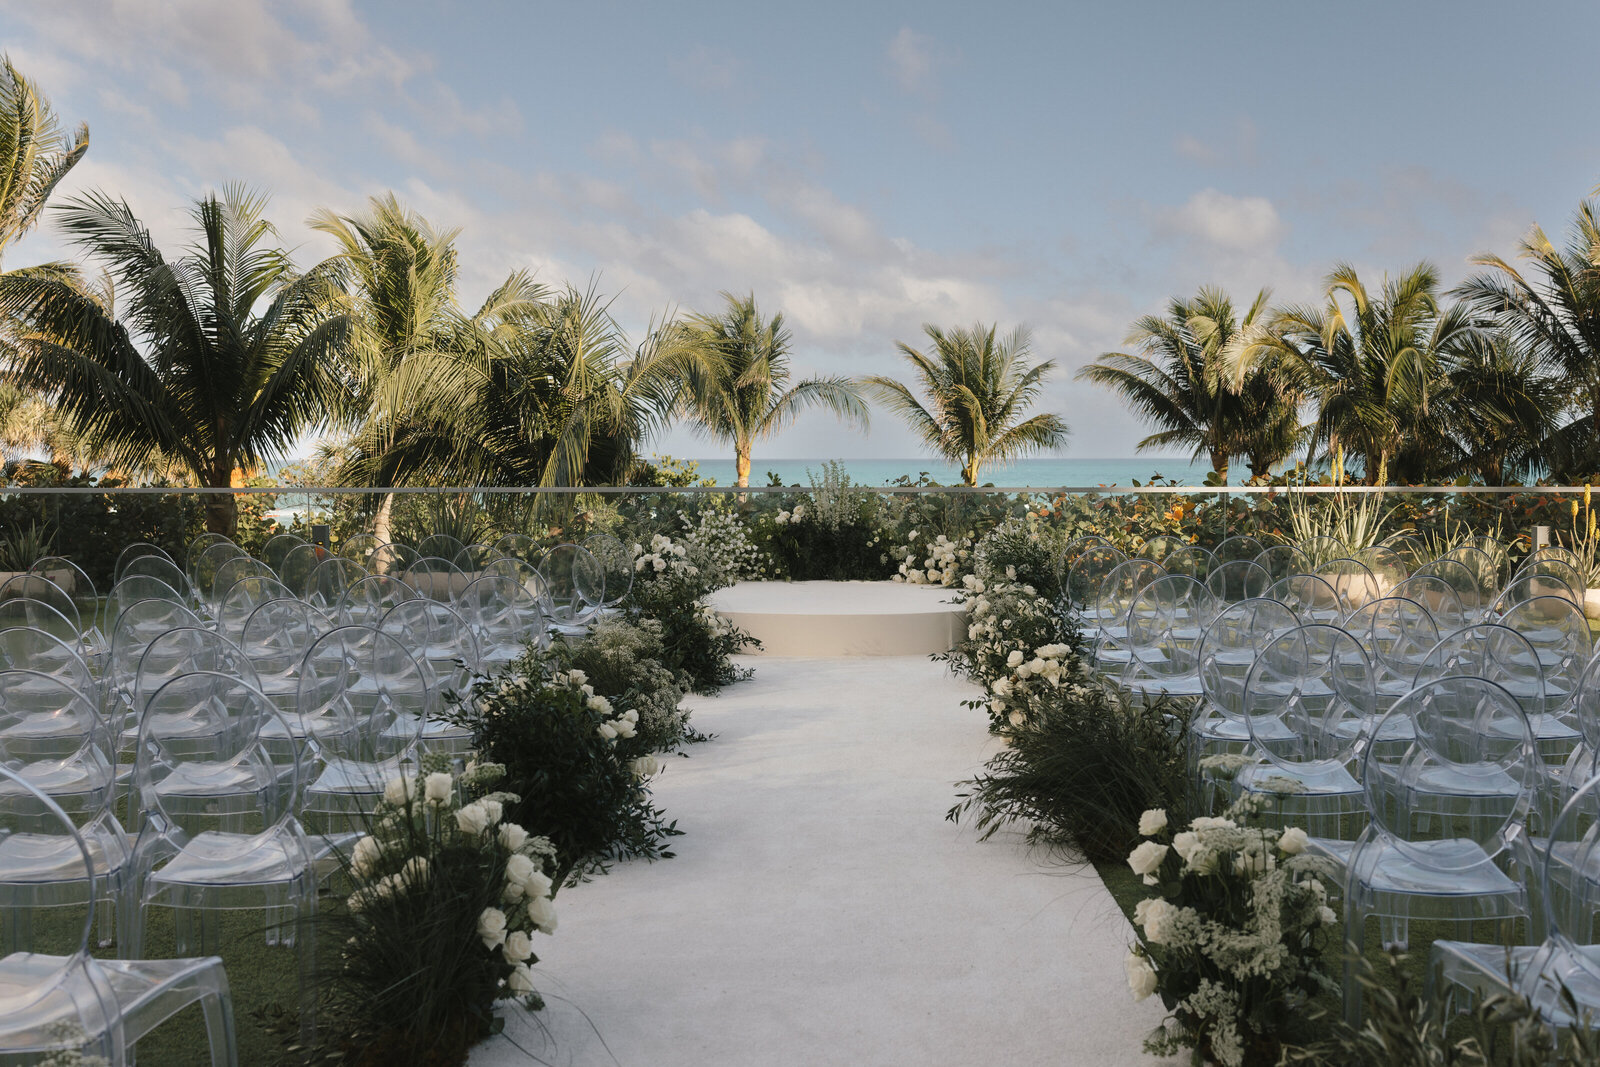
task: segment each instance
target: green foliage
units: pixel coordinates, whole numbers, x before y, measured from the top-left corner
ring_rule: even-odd
[[[37,524],[30,524],[25,528],[18,528],[8,537],[0,537],[0,571],[27,571],[40,559],[55,554],[53,533],[48,527]]]
[[[679,705],[687,687],[665,662],[667,654],[662,623],[653,619],[603,618],[586,636],[557,638],[543,656],[558,671],[581,670],[596,693],[607,698],[615,708],[638,712],[637,737],[627,744],[623,755],[670,751],[685,742],[690,712]]]
[[[715,486],[715,479],[703,479],[699,478],[698,463],[693,460],[681,460],[669,455],[658,455],[653,463],[642,459],[636,459],[628,477],[627,484],[636,486],[665,487]]]
[[[457,707],[448,717],[473,731],[474,746],[480,758],[505,767],[504,787],[518,798],[507,802],[506,818],[553,842],[559,861],[555,877],[557,888],[623,857],[666,858],[673,854],[664,847],[665,840],[680,833],[655,807],[622,742],[636,734],[634,727],[619,728],[608,701],[596,696],[581,676],[549,671],[536,652],[531,652],[496,676],[473,685],[473,700]]]
[[[22,530],[34,525],[54,531],[54,552],[81,566],[103,596],[112,584],[115,562],[122,549],[135,542],[148,542],[162,548],[182,563],[189,541],[204,528],[204,504],[195,497],[147,493],[117,495],[115,494],[21,495],[0,499],[0,530]],[[74,478],[63,484],[76,487],[116,487],[119,483],[108,478],[97,483],[87,478]],[[53,468],[51,483],[56,484]]]
[[[651,620],[661,627],[663,664],[684,680],[689,691],[699,694],[710,694],[749,675],[734,664],[731,657],[751,647],[759,648],[761,643],[712,610],[702,598],[702,586],[693,576],[643,577],[634,584],[627,607],[629,617],[642,624]]]

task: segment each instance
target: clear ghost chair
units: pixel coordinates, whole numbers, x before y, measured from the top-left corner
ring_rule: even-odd
[[[1353,612],[1345,621],[1343,628],[1352,634],[1369,655],[1374,674],[1375,690],[1381,705],[1385,707],[1413,688],[1417,669],[1440,640],[1440,627],[1426,608],[1414,601],[1401,596],[1388,596],[1372,601]]]
[[[230,541],[217,541],[202,550],[191,564],[191,587],[202,602],[210,602],[216,594],[214,590],[219,570],[230,560],[247,555],[242,548]]]
[[[215,612],[215,619],[218,631],[236,642],[251,614],[262,604],[275,599],[293,598],[295,594],[288,586],[275,578],[256,575],[252,575],[236,580],[223,596]]]
[[[1516,569],[1516,574],[1536,567],[1539,562],[1547,559],[1559,561],[1579,571],[1585,570],[1585,564],[1581,557],[1571,550],[1561,546],[1547,544],[1534,549],[1527,554]]]
[[[307,651],[316,638],[334,627],[332,621],[316,609],[297,599],[271,600],[259,606],[247,621],[240,637],[239,646],[254,667],[262,691],[289,720],[292,726],[296,723],[301,665]],[[296,729],[293,736],[304,737],[304,731]]]
[[[1308,621],[1336,625],[1343,621],[1347,612],[1343,598],[1327,579],[1314,574],[1292,574],[1272,584],[1265,597],[1282,602]]]
[[[204,671],[227,674],[259,690],[260,681],[252,662],[235,642],[213,630],[194,627],[178,627],[160,634],[146,646],[135,675],[133,707],[136,729],[140,724],[150,697],[169,682],[184,675]],[[162,736],[175,737],[182,731],[173,724],[162,728]],[[202,733],[195,738],[203,743],[206,739]]]
[[[1100,588],[1113,569],[1127,559],[1124,553],[1108,543],[1085,546],[1069,565],[1063,585],[1063,591],[1069,612],[1077,618],[1085,628],[1091,630],[1101,622],[1096,612]]]
[[[1159,535],[1148,540],[1140,553],[1141,558],[1150,559],[1159,564],[1170,574],[1185,575],[1203,583],[1215,561],[1210,552],[1197,544],[1193,544],[1173,535]]]
[[[1344,541],[1334,536],[1317,534],[1309,536],[1298,542],[1298,547],[1304,554],[1313,568],[1335,559],[1348,557],[1351,551]]]
[[[370,812],[390,779],[415,771],[416,752],[424,722],[438,708],[438,696],[431,670],[392,635],[362,626],[338,626],[312,641],[300,668],[298,703],[299,726],[311,740],[316,762],[304,793],[303,812],[316,816],[319,830],[342,831],[358,829],[361,816]]]
[[[620,540],[608,533],[596,533],[585,539],[581,547],[592,555],[602,568],[604,596],[601,606],[602,613],[616,610],[631,591],[634,574],[633,554]]]
[[[1450,558],[1440,558],[1429,563],[1413,576],[1431,576],[1446,584],[1454,594],[1463,611],[1471,621],[1480,619],[1498,590],[1484,591],[1477,575],[1465,564],[1458,559]]]
[[[1098,535],[1090,534],[1076,537],[1068,541],[1057,556],[1055,562],[1055,574],[1065,587],[1067,576],[1081,555],[1089,548],[1102,546],[1111,547],[1109,541]]]
[[[368,570],[372,570],[372,555],[384,544],[372,533],[361,533],[340,541],[336,554],[357,564]]]
[[[216,949],[218,910],[264,909],[268,916],[268,943],[297,944],[303,1011],[311,1008],[315,981],[313,941],[308,924],[315,913],[317,886],[313,848],[296,815],[304,770],[298,751],[278,755],[262,742],[263,726],[279,715],[265,696],[244,682],[215,672],[198,672],[171,681],[152,697],[139,735],[133,779],[145,817],[130,857],[131,891],[125,895],[122,921],[129,934],[126,952],[135,956],[142,952],[146,913],[155,906],[173,910],[178,954]],[[155,727],[159,720],[183,714],[186,707],[209,721],[214,744],[203,751],[178,743]]]
[[[369,569],[372,573],[390,575],[406,581],[408,569],[421,558],[413,548],[403,544],[388,543],[379,546],[373,551],[368,564]]]
[[[1294,823],[1304,819],[1311,834],[1325,838],[1353,837],[1357,828],[1346,820],[1364,815],[1361,787],[1351,770],[1375,722],[1377,697],[1370,660],[1354,636],[1335,625],[1307,624],[1280,634],[1262,648],[1248,672],[1243,691],[1244,717],[1254,752],[1265,759],[1241,770],[1234,785],[1245,791],[1279,796],[1272,817]]]
[[[1085,635],[1090,644],[1093,663],[1097,669],[1110,676],[1120,676],[1132,658],[1127,645],[1127,618],[1134,599],[1150,582],[1166,575],[1166,571],[1157,563],[1144,558],[1131,558],[1119,563],[1104,579],[1090,606],[1098,632]]]
[[[1525,887],[1506,872],[1542,772],[1526,717],[1515,697],[1495,683],[1479,677],[1452,676],[1425,683],[1395,703],[1384,718],[1405,718],[1414,740],[1406,747],[1371,745],[1365,752],[1360,773],[1371,822],[1348,850],[1332,842],[1313,841],[1318,851],[1343,864],[1346,940],[1355,947],[1346,960],[1344,978],[1345,1019],[1359,1026],[1362,993],[1353,970],[1365,943],[1367,919],[1377,916],[1384,944],[1405,946],[1412,918],[1449,921],[1510,920],[1530,914]]]
[[[71,645],[50,633],[29,627],[12,627],[0,631],[0,670],[28,670],[58,678],[101,703],[105,699],[100,681],[95,677],[82,655],[81,646]]]
[[[588,550],[573,544],[559,544],[545,554],[536,568],[544,579],[547,587],[547,599],[542,606],[552,628],[562,633],[581,634],[598,613],[606,597],[606,569]]]
[[[1364,563],[1350,557],[1343,557],[1322,563],[1312,572],[1325,579],[1335,589],[1344,607],[1345,614],[1382,595],[1379,583],[1375,575]]]
[[[127,835],[112,811],[117,792],[115,758],[106,726],[92,700],[60,679],[25,670],[0,670],[0,763],[56,803],[74,819],[91,848],[98,886],[99,944],[111,944],[117,903],[127,874]],[[88,885],[75,876],[60,877],[61,852],[19,852],[14,841],[10,850],[0,843],[0,910],[12,946],[32,946],[31,920],[34,909],[87,901]],[[12,799],[14,792],[0,782],[0,809]]]
[[[157,579],[171,587],[188,602],[191,598],[191,587],[186,575],[175,563],[165,557],[155,556],[142,556],[128,561],[118,580],[119,584],[136,575],[141,575]]]
[[[113,570],[113,584],[120,579],[129,563],[136,559],[146,556],[153,556],[165,559],[169,562],[174,562],[167,551],[153,544],[146,542],[135,542],[125,547],[118,555]]]
[[[1301,625],[1305,621],[1280,602],[1259,597],[1224,606],[1202,636],[1196,655],[1204,701],[1190,728],[1190,775],[1203,801],[1202,811],[1210,813],[1218,780],[1201,774],[1200,762],[1207,756],[1244,752],[1251,744],[1251,732],[1244,720],[1244,685],[1257,654],[1280,635]],[[1293,739],[1287,726],[1277,730],[1283,740]]]
[[[523,586],[536,601],[542,604],[548,599],[548,591],[543,577],[533,565],[521,559],[503,556],[487,564],[482,577],[506,577]]]
[[[1377,583],[1379,596],[1390,596],[1396,586],[1411,576],[1416,567],[1393,548],[1383,545],[1373,545],[1354,553],[1351,557],[1366,567],[1373,575]]]
[[[76,648],[87,660],[87,650],[82,639],[81,632],[74,619],[63,613],[62,608],[71,611],[76,610],[69,600],[65,604],[60,596],[49,602],[29,596],[5,596],[6,586],[0,586],[0,628],[29,627],[47,632]],[[50,585],[42,579],[31,579],[38,586]],[[30,592],[36,587],[29,587]]]
[[[1389,596],[1411,600],[1422,606],[1433,618],[1442,633],[1454,632],[1477,621],[1476,616],[1470,617],[1454,587],[1445,579],[1433,574],[1419,573],[1396,585]]]
[[[1581,676],[1572,706],[1572,718],[1581,735],[1581,742],[1569,756],[1557,779],[1563,796],[1569,796],[1582,783],[1600,773],[1600,761],[1595,757],[1600,751],[1600,654],[1596,654],[1587,664]]]
[[[1398,555],[1409,574],[1414,574],[1432,559],[1423,541],[1414,535],[1402,532],[1386,536],[1378,545],[1393,551]]]
[[[396,605],[417,597],[417,593],[397,577],[373,574],[359,579],[348,587],[336,608],[335,616],[341,624],[352,624],[376,627]]]
[[[164,600],[136,600],[121,611],[112,632],[109,665],[105,680],[108,715],[113,716],[113,728],[117,726],[111,705],[116,702],[125,707],[131,707],[134,680],[145,650],[149,643],[165,632],[182,627],[203,627],[203,623],[195,613],[179,604]]]
[[[397,604],[382,620],[378,628],[396,637],[431,669],[442,708],[450,700],[469,701],[472,684],[483,670],[483,662],[474,627],[450,607],[424,598],[418,598]],[[462,753],[471,749],[471,731],[444,721],[434,714],[423,725],[421,743],[428,752]]]
[[[1176,697],[1201,697],[1197,652],[1200,640],[1221,609],[1218,600],[1202,585],[1190,576],[1167,574],[1147,584],[1132,600],[1127,621],[1127,643],[1132,659],[1120,682],[1128,689],[1144,695],[1163,693]]]
[[[1257,556],[1255,562],[1266,570],[1274,583],[1296,574],[1310,573],[1313,565],[1309,557],[1296,546],[1288,545],[1274,545],[1266,548]]]
[[[1237,534],[1224,538],[1211,550],[1215,563],[1220,566],[1233,562],[1254,562],[1267,547],[1257,538],[1251,535]]]
[[[481,668],[485,674],[496,672],[515,659],[530,645],[543,645],[548,641],[549,628],[543,605],[523,586],[511,579],[498,576],[486,576],[470,584],[456,605],[461,615],[471,627],[478,642]]]
[[[189,578],[191,585],[197,584],[195,577],[197,562],[206,550],[217,544],[233,543],[229,538],[221,534],[207,531],[196,536],[186,545],[184,564],[185,573]]]
[[[468,544],[457,554],[456,561],[463,571],[470,576],[480,575],[489,562],[497,558],[499,554],[491,545],[480,542]]]
[[[37,560],[30,570],[31,574],[46,578],[65,592],[75,604],[80,622],[87,630],[98,625],[99,597],[96,586],[81,567],[64,557],[54,556]]]
[[[308,544],[304,538],[292,533],[285,532],[274,535],[262,545],[260,559],[277,574],[281,574],[282,565],[289,552],[295,548]]]
[[[320,562],[312,573],[303,593],[303,598],[309,603],[331,617],[337,617],[338,606],[349,587],[367,574],[357,563],[340,557],[330,557]]]
[[[1521,634],[1533,648],[1539,663],[1543,682],[1544,704],[1542,708],[1530,709],[1529,715],[1538,747],[1547,762],[1558,764],[1564,762],[1581,741],[1581,735],[1576,722],[1576,697],[1583,673],[1593,655],[1592,636],[1582,610],[1563,597],[1535,597],[1510,608],[1499,622]]]
[[[1450,676],[1462,675],[1490,679],[1518,700],[1525,717],[1542,715],[1546,705],[1544,675],[1537,651],[1527,639],[1511,628],[1495,623],[1480,623],[1443,636],[1419,665],[1413,684],[1418,686]]]
[[[1573,569],[1558,561],[1551,560],[1540,564],[1535,568],[1519,572],[1494,599],[1488,610],[1488,618],[1493,618],[1504,614],[1515,605],[1540,597],[1559,597],[1569,601],[1581,610],[1583,605],[1583,590],[1581,579]],[[1575,586],[1559,573],[1564,572],[1579,584]]]
[[[189,605],[183,596],[166,583],[149,576],[133,575],[117,583],[111,590],[108,596],[106,616],[108,634],[113,631],[121,615],[129,605],[142,600],[161,600],[187,609]]]
[[[1213,596],[1223,603],[1231,603],[1264,596],[1272,583],[1270,577],[1264,569],[1252,560],[1235,559],[1217,564],[1206,577],[1205,584]]]
[[[507,533],[496,540],[493,546],[502,557],[518,559],[531,563],[538,553],[538,543],[530,535],[522,533]]]
[[[1498,585],[1504,585],[1512,576],[1511,552],[1508,544],[1488,535],[1477,534],[1469,536],[1457,547],[1473,549],[1484,554],[1490,561],[1494,569],[1495,580]]]
[[[454,602],[462,593],[468,584],[468,579],[458,565],[448,559],[430,556],[418,558],[408,566],[402,576],[403,580],[420,595],[447,604]]]
[[[311,587],[312,578],[318,566],[330,556],[319,545],[305,544],[290,549],[285,555],[277,573],[280,581],[295,593],[296,597],[306,597]]]
[[[1477,601],[1486,609],[1506,583],[1510,572],[1503,573],[1502,564],[1491,554],[1469,544],[1463,544],[1442,555],[1435,563],[1451,562],[1460,564],[1470,576],[1477,590]],[[1431,563],[1427,570],[1433,573],[1441,573]],[[1463,603],[1468,598],[1462,593]]]
[[[466,547],[465,543],[455,536],[441,533],[424,537],[416,546],[419,558],[435,557],[449,561],[457,567],[461,567],[460,559]]]
[[[51,1053],[76,1048],[118,1066],[128,1061],[136,1042],[176,1013],[195,1003],[201,1006],[213,1066],[238,1067],[231,998],[220,958],[156,960],[98,959],[88,953],[96,896],[93,849],[61,807],[9,770],[0,768],[7,803],[0,804],[0,854],[57,855],[55,874],[65,884],[82,885],[77,901],[84,919],[72,925],[75,948],[68,956],[12,951],[0,959],[0,1056],[34,1062]],[[73,1035],[63,1040],[63,1027]]]
[[[249,556],[238,556],[224,562],[217,568],[212,582],[210,594],[205,600],[206,605],[215,613],[230,590],[242,579],[254,577],[278,581],[277,573],[264,563]]]

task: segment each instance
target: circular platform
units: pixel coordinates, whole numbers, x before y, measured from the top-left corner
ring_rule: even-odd
[[[709,600],[714,610],[763,642],[762,655],[799,657],[884,656],[928,654],[950,650],[966,626],[964,609],[951,602],[954,589],[889,582],[744,582],[714,592]]]

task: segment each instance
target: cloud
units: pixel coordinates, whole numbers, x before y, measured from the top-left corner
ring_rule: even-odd
[[[1194,194],[1180,207],[1166,216],[1166,225],[1171,229],[1219,249],[1238,252],[1270,250],[1275,247],[1287,232],[1287,227],[1269,199],[1256,196],[1232,196],[1210,187]]]
[[[1258,130],[1254,122],[1246,116],[1236,120],[1231,131],[1225,130],[1208,140],[1189,132],[1181,133],[1174,141],[1173,150],[1180,157],[1207,167],[1233,163],[1254,164],[1257,157]]]
[[[886,55],[890,77],[902,92],[913,95],[932,96],[937,90],[935,75],[943,60],[937,45],[933,38],[903,26],[887,45]]]

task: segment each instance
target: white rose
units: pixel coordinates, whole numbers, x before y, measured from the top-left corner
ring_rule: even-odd
[[[1138,826],[1138,831],[1141,836],[1151,837],[1167,827],[1168,823],[1167,815],[1164,809],[1150,809],[1141,814]]]
[[[503,823],[500,828],[498,836],[501,844],[509,851],[514,853],[519,851],[526,843],[529,837],[528,832],[519,825],[512,823]]]
[[[611,709],[609,702],[604,697],[591,695],[586,702],[587,707],[591,710],[602,713],[609,713]]]
[[[524,888],[529,897],[540,897],[549,898],[553,887],[552,879],[541,870],[535,869],[527,878],[524,883]]]
[[[1179,909],[1163,899],[1156,898],[1146,910],[1142,922],[1147,940],[1158,945],[1164,941],[1168,932],[1167,925],[1178,913]]]
[[[1172,846],[1186,864],[1192,864],[1195,857],[1203,848],[1198,834],[1191,831],[1183,831],[1174,836]]]
[[[503,805],[499,800],[485,799],[478,802],[483,808],[487,818],[487,826],[494,826],[500,822],[503,815]]]
[[[394,806],[403,806],[409,798],[415,796],[416,788],[415,778],[403,775],[386,783],[384,791],[384,800]]]
[[[507,963],[520,964],[527,960],[533,953],[533,946],[531,938],[524,931],[514,931],[507,936],[502,951],[504,957]]]
[[[493,950],[501,945],[506,939],[507,917],[500,909],[490,907],[481,913],[477,926],[477,932],[487,949]]]
[[[1155,971],[1141,954],[1130,951],[1125,960],[1125,970],[1130,990],[1136,1002],[1147,998],[1156,991],[1158,983]]]
[[[552,902],[546,896],[534,896],[528,901],[527,910],[529,918],[540,931],[552,935],[556,929],[557,922],[555,910]]]
[[[567,677],[570,684],[580,687],[588,683],[588,676],[583,670],[574,668],[568,673]]]
[[[526,995],[534,992],[534,985],[531,971],[525,964],[518,964],[507,978],[508,989],[515,995]]]
[[[524,855],[518,854],[510,857],[507,862],[506,869],[506,880],[520,885],[524,884],[537,869],[533,860]]]
[[[361,876],[369,874],[382,855],[382,850],[377,840],[370,835],[365,835],[357,841],[352,852],[351,865],[355,873]]]
[[[1007,667],[1014,670],[1020,666],[1024,661],[1024,654],[1019,650],[1013,650],[1008,656],[1006,663]]]
[[[601,737],[607,740],[614,740],[618,735],[617,729],[609,721],[601,724],[596,728]]]
[[[454,780],[448,772],[437,772],[427,775],[424,784],[424,796],[427,801],[436,805],[443,805],[451,799],[454,791]]]
[[[1128,864],[1135,874],[1148,877],[1158,870],[1168,851],[1168,846],[1151,841],[1147,841],[1140,844],[1128,857]]]
[[[653,562],[653,567],[656,572],[660,572],[666,570],[666,561],[657,556]]]
[[[636,778],[643,779],[651,778],[659,772],[659,760],[651,754],[634,759],[630,764],[630,770]]]
[[[1278,848],[1288,855],[1295,855],[1304,851],[1307,846],[1308,836],[1302,828],[1296,827],[1290,827],[1282,832],[1278,842]]]
[[[613,724],[619,738],[627,739],[636,736],[636,728],[633,722],[625,719],[620,720],[614,720]]]
[[[1317,913],[1319,922],[1325,925],[1330,925],[1338,921],[1337,915],[1332,909],[1326,906],[1320,906]]]
[[[479,801],[464,806],[456,812],[458,827],[462,832],[472,835],[478,835],[483,833],[491,823],[483,801]]]

